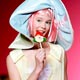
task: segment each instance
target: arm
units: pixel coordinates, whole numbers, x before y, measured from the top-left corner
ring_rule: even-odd
[[[6,60],[7,68],[9,76],[9,80],[20,80],[20,76],[18,71],[10,56],[8,55]]]
[[[35,55],[35,59],[36,63],[34,71],[31,73],[27,80],[33,80],[31,79],[36,80],[37,80],[40,74],[44,67],[44,64],[46,63],[43,63],[45,55],[43,54],[46,53],[42,50],[38,50],[40,51],[36,53],[38,54]],[[21,80],[19,73],[16,66],[13,62],[10,56],[11,55],[7,56],[6,62],[9,76],[10,80]]]
[[[9,76],[9,80],[21,80],[20,77],[19,73],[17,69],[10,56],[11,55],[8,55],[6,60],[7,68]],[[27,79],[29,80],[33,80],[31,79],[36,80],[37,80],[39,75],[40,74],[36,71],[38,70],[34,70],[31,74],[29,78]]]
[[[33,80],[31,79],[35,80],[38,80],[39,76],[43,69],[46,64],[46,58],[45,60],[46,56],[45,54],[46,54],[44,50],[42,49],[40,50],[39,51],[35,56],[35,59],[36,63],[35,68],[31,75],[29,76],[28,80]]]
[[[31,79],[36,80],[37,80],[39,76],[39,72],[38,72],[35,70],[34,70],[29,77],[28,80],[33,80]]]
[[[8,55],[6,60],[7,68],[9,76],[9,80],[21,80],[20,77],[19,73],[17,69],[10,56]],[[31,79],[36,80],[37,80],[39,75],[37,71],[38,70],[34,70],[30,76],[29,76],[28,80],[33,80]]]

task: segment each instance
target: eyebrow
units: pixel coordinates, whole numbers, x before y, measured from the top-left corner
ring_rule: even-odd
[[[44,19],[38,16],[36,19],[39,19],[37,18],[42,19]],[[51,21],[51,19],[46,20],[49,21]]]
[[[46,21],[50,21],[52,20],[48,20]]]

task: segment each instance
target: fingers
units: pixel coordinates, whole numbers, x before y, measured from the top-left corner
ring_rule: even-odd
[[[37,53],[35,57],[36,63],[36,69],[40,70],[41,71],[42,71],[46,64],[46,54],[45,50],[41,49],[38,51],[37,52]]]
[[[45,50],[41,49],[40,48],[39,55],[41,62],[45,60],[43,59],[46,59],[46,54]]]
[[[47,62],[45,58],[43,61],[43,66],[45,67]]]
[[[36,55],[36,58],[41,62],[45,61],[43,60],[46,59],[46,53],[44,49],[39,49],[39,50]]]

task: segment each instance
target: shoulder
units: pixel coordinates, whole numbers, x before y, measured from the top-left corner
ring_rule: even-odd
[[[20,77],[18,77],[19,75],[17,68],[12,59],[10,55],[8,55],[6,59],[6,65],[8,72],[10,80],[15,80],[15,78],[19,78],[16,80],[20,80]],[[13,75],[14,75],[14,76],[13,77]]]
[[[57,49],[61,51],[61,53],[65,53],[64,48],[61,46],[57,44],[58,45],[54,45],[58,48]]]
[[[60,53],[64,53],[64,48],[61,46],[57,44],[50,43],[50,45],[51,49],[56,51]]]
[[[22,50],[13,50],[11,51],[10,51],[9,55],[6,57],[10,59],[10,57],[15,64],[23,55]]]
[[[15,53],[16,50],[11,50],[8,55],[6,59],[7,61],[11,60],[11,56],[14,52]]]
[[[6,62],[7,68],[13,67],[14,65],[14,64],[13,60],[12,60],[10,55],[9,54],[6,58]]]
[[[61,62],[62,62],[62,60],[64,57],[65,52],[64,51],[63,47],[59,46],[61,45],[50,43],[50,54],[55,57],[55,58]]]
[[[6,58],[6,61],[7,63],[13,60],[11,58],[9,54]]]

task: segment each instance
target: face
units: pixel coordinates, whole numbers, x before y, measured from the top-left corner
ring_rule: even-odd
[[[48,32],[50,28],[51,24],[51,17],[46,13],[39,13],[35,14],[33,21],[33,25],[34,29],[32,31],[32,36],[35,36],[37,30],[38,31],[40,32],[44,35],[42,36],[46,36],[46,35]]]

